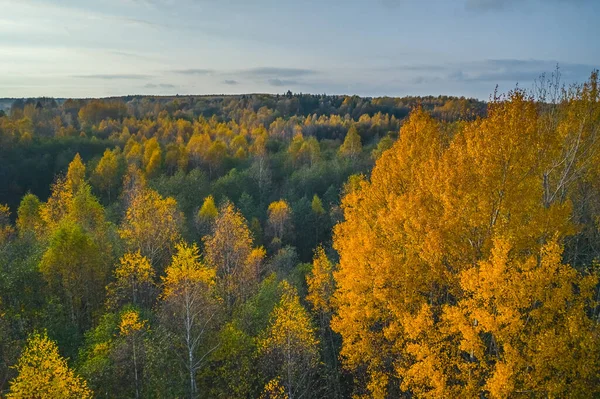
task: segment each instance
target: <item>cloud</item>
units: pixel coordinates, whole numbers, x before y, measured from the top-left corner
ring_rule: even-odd
[[[156,84],[150,83],[146,83],[148,84],[144,85],[144,88],[151,89],[159,88],[162,89],[174,89],[178,86],[172,84],[164,83]]]
[[[260,78],[268,77],[277,78],[289,78],[305,76],[317,74],[317,71],[312,69],[289,68],[269,67],[260,67],[258,68],[253,68],[240,71],[241,74],[249,77]]]
[[[555,70],[557,65],[563,78],[570,81],[580,81],[585,80],[594,69],[598,68],[597,65],[566,63],[562,63],[551,60],[537,60],[533,59],[529,60],[509,59],[491,59],[478,62],[466,63],[463,65],[456,65],[453,71],[448,74],[448,79],[463,82],[488,82],[493,83],[508,82],[512,83],[523,82],[530,82],[539,78],[541,74],[551,72]]]
[[[239,82],[235,80],[231,79],[227,79],[222,82],[222,83],[226,85],[235,85],[239,84]]]
[[[174,70],[170,71],[170,72],[178,74],[189,75],[209,75],[214,73],[215,71],[211,69],[193,68],[192,69]]]
[[[558,64],[562,80],[569,83],[586,81],[593,69],[598,69],[599,65],[568,63],[564,63],[554,60],[524,59],[489,59],[454,63],[402,65],[383,68],[375,70],[391,78],[396,77],[401,81],[419,85],[441,82],[472,83],[484,83],[488,84],[505,83],[513,84],[518,83],[529,83],[539,78],[542,74],[554,72]]]
[[[269,85],[277,87],[288,86],[297,85],[299,81],[283,79],[274,78],[272,79],[268,79],[267,82]]]
[[[528,3],[539,3],[545,5],[549,3],[563,3],[570,6],[572,5],[581,4],[588,2],[592,2],[594,0],[466,0],[465,7],[470,10],[480,11],[501,10],[512,7],[513,5],[518,6],[522,6]]]
[[[72,77],[77,78],[89,79],[112,80],[130,80],[147,79],[152,77],[151,75],[135,74],[90,74],[88,75],[72,75]]]
[[[516,2],[513,0],[467,0],[465,6],[468,9],[483,11],[492,10],[497,10],[502,9],[511,4]]]

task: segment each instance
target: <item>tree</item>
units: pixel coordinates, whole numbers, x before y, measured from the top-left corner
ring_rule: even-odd
[[[177,202],[171,197],[163,198],[156,191],[145,188],[134,194],[128,207],[125,218],[118,233],[133,250],[140,250],[142,255],[148,258],[154,266],[160,265],[180,235],[180,226],[182,222],[183,216],[177,208]]]
[[[315,193],[311,203],[312,216],[315,232],[315,242],[319,243],[320,235],[321,231],[324,230],[324,217],[326,213],[321,200]]]
[[[333,275],[334,267],[328,258],[322,246],[318,246],[314,253],[312,269],[306,277],[306,281],[308,288],[308,292],[306,299],[312,306],[313,312],[317,315],[319,322],[319,329],[321,340],[322,354],[329,371],[322,377],[328,381],[330,393],[341,397],[340,386],[340,372],[338,362],[338,344],[330,325],[334,308],[332,304],[335,287],[335,283]]]
[[[85,176],[86,170],[82,160],[78,152],[70,164],[69,164],[66,176],[66,188],[72,193],[76,193],[79,189],[85,182]]]
[[[186,148],[193,166],[197,168],[207,162],[207,156],[209,148],[211,147],[212,141],[210,137],[207,133],[197,134],[199,133],[194,133],[190,139],[188,143]]]
[[[119,147],[112,151],[107,148],[95,169],[92,178],[92,180],[96,182],[97,186],[103,191],[107,193],[109,204],[111,201],[111,193],[118,184],[119,166],[119,158],[120,150]]]
[[[266,132],[263,132],[255,137],[254,143],[251,145],[250,151],[253,156],[253,161],[250,170],[252,176],[256,181],[259,187],[259,194],[260,198],[263,198],[271,183],[271,171],[269,165],[269,161],[268,152],[266,146],[268,136]]]
[[[106,313],[99,320],[98,325],[85,333],[85,342],[79,351],[77,369],[87,380],[97,397],[146,397],[151,395],[149,374],[151,370],[149,353],[154,349],[154,337],[147,320],[145,320],[139,310],[131,306],[127,306],[117,313]]]
[[[114,306],[122,302],[129,303],[136,305],[143,304],[150,305],[151,293],[154,286],[154,282],[155,272],[147,258],[141,255],[139,250],[135,253],[130,252],[123,255],[114,273],[115,281],[107,287],[110,301]]]
[[[131,350],[134,375],[135,391],[135,398],[139,399],[141,388],[140,364],[139,355],[140,348],[139,348],[143,333],[146,328],[146,320],[141,319],[138,312],[132,309],[131,310],[127,310],[121,315],[121,319],[119,327],[120,336],[124,338]]]
[[[159,147],[152,152],[150,157],[147,163],[146,162],[145,172],[147,176],[152,177],[157,175],[160,169],[162,160],[162,155]]]
[[[156,137],[152,137],[144,143],[143,150],[143,167],[145,172],[147,176],[152,176],[158,172],[162,159],[162,152],[160,146]]]
[[[29,234],[34,234],[40,230],[42,221],[40,215],[41,203],[38,197],[28,192],[22,199],[17,212],[17,219],[16,223],[19,234],[22,237]]]
[[[269,374],[274,374],[274,378],[280,378],[289,399],[301,397],[310,390],[314,371],[317,366],[319,357],[318,348],[319,342],[315,336],[315,331],[311,324],[310,317],[301,304],[296,289],[284,280],[280,286],[282,293],[281,300],[271,314],[271,320],[269,326],[260,338],[259,345],[259,350],[268,364]]]
[[[8,241],[10,237],[15,233],[14,228],[10,222],[10,211],[8,206],[0,204],[0,245]]]
[[[381,157],[382,154],[393,146],[394,141],[393,138],[388,135],[384,136],[386,137],[381,138],[381,139],[378,143],[376,148],[372,151],[371,156],[374,160],[376,160]]]
[[[344,221],[334,228],[334,246],[340,256],[339,270],[335,272],[336,288],[335,298],[336,312],[330,325],[344,338],[341,353],[346,367],[355,371],[364,370],[367,383],[363,388],[373,397],[400,396],[403,392],[426,397],[469,397],[486,382],[465,383],[463,379],[483,372],[487,366],[472,362],[461,369],[462,346],[455,332],[451,332],[441,316],[470,295],[460,283],[458,276],[474,267],[490,256],[496,238],[509,237],[512,249],[522,263],[530,253],[537,253],[552,236],[560,242],[574,231],[571,221],[571,204],[567,201],[546,206],[543,201],[543,172],[546,168],[549,141],[542,133],[537,106],[533,101],[517,90],[508,99],[491,104],[486,118],[463,124],[451,139],[436,121],[419,108],[403,124],[398,141],[378,159],[369,181],[363,180],[345,194],[343,201]],[[513,313],[520,311],[515,303],[509,310]],[[556,309],[553,317],[558,317],[561,311]]]
[[[291,228],[291,209],[288,203],[284,200],[279,200],[270,204],[268,208],[268,219],[267,224],[272,240],[271,245],[278,249],[283,243],[284,237],[289,236]]]
[[[213,173],[217,173],[220,172],[223,163],[226,157],[227,153],[227,147],[225,143],[221,140],[217,139],[210,146],[206,155],[206,160],[209,167],[209,176],[213,177]]]
[[[183,352],[188,375],[189,392],[191,399],[198,395],[196,378],[197,372],[208,355],[217,348],[219,344],[209,343],[208,337],[211,330],[215,327],[220,301],[215,292],[215,269],[204,265],[199,261],[198,249],[195,244],[190,246],[182,242],[176,245],[176,252],[172,259],[172,263],[166,268],[166,274],[163,278],[163,287],[161,307],[165,327],[173,334],[176,340],[175,347],[178,351]]]
[[[102,259],[104,255],[98,244],[80,225],[72,222],[63,222],[50,237],[49,245],[42,257],[40,264],[40,271],[52,289],[62,297],[69,310],[71,321],[83,331],[91,325],[93,312],[103,303],[104,290],[109,274],[106,262]]]
[[[311,208],[314,214],[319,216],[324,214],[325,212],[321,199],[316,195],[318,194],[314,194],[311,204]]]
[[[460,282],[466,296],[455,306],[446,308],[443,315],[450,331],[458,336],[459,349],[464,355],[450,361],[462,372],[457,376],[466,388],[462,392],[478,395],[483,391],[492,398],[512,397],[524,392],[537,396],[552,397],[590,397],[598,394],[600,380],[596,371],[600,365],[600,349],[597,322],[590,317],[589,306],[597,306],[594,299],[598,278],[595,274],[582,275],[570,266],[562,263],[562,249],[556,241],[551,241],[542,248],[539,253],[520,261],[512,249],[510,239],[495,239],[490,257],[475,267],[461,273]],[[428,381],[423,376],[416,381]],[[424,367],[422,372],[432,375]],[[414,387],[415,392],[422,388]],[[470,393],[467,387],[473,388]]]
[[[279,378],[275,378],[267,383],[264,388],[261,394],[260,399],[289,399],[289,397],[285,391],[285,388],[281,384]]]
[[[92,398],[92,393],[87,386],[86,382],[76,375],[68,366],[66,360],[59,355],[57,345],[44,334],[34,333],[29,338],[16,366],[18,376],[10,383],[10,391],[7,395],[7,399],[32,398],[50,399],[57,398],[66,398],[79,399]]]
[[[216,206],[212,195],[209,195],[204,201],[202,206],[198,212],[196,220],[199,232],[203,236],[211,230],[211,227],[218,215],[218,211]]]
[[[326,254],[322,246],[318,246],[314,254],[312,270],[306,279],[308,288],[308,293],[306,300],[311,303],[314,309],[325,314],[330,314],[332,310],[331,301],[334,290],[333,267]]]
[[[340,147],[339,152],[341,156],[349,159],[354,162],[362,150],[362,145],[360,136],[355,126],[354,125],[350,127],[347,133],[343,143]]]
[[[128,168],[123,180],[123,188],[122,195],[125,208],[130,206],[134,198],[142,192],[147,186],[145,177],[140,169],[134,164],[128,166]]]
[[[252,294],[259,281],[262,262],[265,255],[264,248],[253,248],[253,240],[245,220],[241,214],[231,203],[227,203],[221,209],[215,222],[213,234],[204,238],[205,248],[204,252],[206,261],[210,266],[216,269],[218,289],[229,310],[237,302],[242,301]]]

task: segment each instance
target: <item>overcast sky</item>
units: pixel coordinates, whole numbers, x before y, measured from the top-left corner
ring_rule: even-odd
[[[600,0],[153,0],[0,0],[0,97],[52,96],[57,97],[92,97],[137,94],[283,93],[289,89],[295,92],[395,96],[437,94],[463,95],[487,99],[497,83],[502,92],[516,86],[531,88],[533,79],[543,72],[550,72],[559,64],[564,82],[584,81],[593,69],[600,67]]]

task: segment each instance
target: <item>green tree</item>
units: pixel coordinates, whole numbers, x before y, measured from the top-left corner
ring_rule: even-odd
[[[343,143],[340,147],[339,152],[341,156],[347,158],[353,162],[357,159],[362,150],[362,145],[360,136],[354,124],[348,131],[345,138]]]

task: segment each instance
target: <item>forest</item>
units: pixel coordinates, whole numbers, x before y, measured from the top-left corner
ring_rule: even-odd
[[[6,111],[0,111],[0,397],[13,398],[542,398],[587,398],[600,396],[600,96],[597,70],[584,83],[564,86],[557,75],[542,77],[532,89],[493,94],[488,102],[456,97],[371,98],[307,94],[161,97],[137,96],[96,99],[5,99]]]

